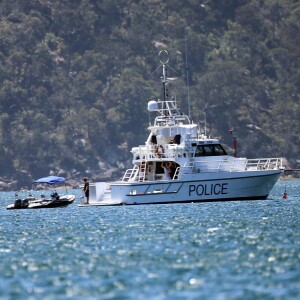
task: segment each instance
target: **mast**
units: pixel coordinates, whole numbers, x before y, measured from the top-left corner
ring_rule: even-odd
[[[163,97],[162,110],[164,115],[167,116],[167,106],[166,101],[168,100],[167,87],[167,64],[169,60],[169,56],[167,51],[165,50],[161,50],[158,55],[160,60],[161,65],[162,63],[163,73],[162,79],[163,87]]]
[[[185,48],[186,56],[185,54],[186,62],[186,80],[187,92],[188,108],[188,115],[189,119],[191,117],[190,102],[189,84],[189,74],[188,61],[187,46],[186,31],[188,30],[185,30]]]
[[[171,68],[168,64],[169,60],[169,55],[167,51],[165,50],[161,50],[158,55],[159,57],[160,63],[162,67],[162,74],[161,79],[163,86],[163,97],[162,101],[158,101],[156,105],[153,103],[150,104],[150,109],[154,110],[154,107],[158,107],[155,109],[160,112],[161,116],[163,116],[166,120],[166,118],[171,119],[173,120],[175,116],[182,115],[179,110],[177,106],[177,103],[176,96],[172,96],[169,100],[168,86],[169,84],[177,79],[177,77],[168,77],[167,71],[168,67],[176,73],[178,73],[176,71]]]

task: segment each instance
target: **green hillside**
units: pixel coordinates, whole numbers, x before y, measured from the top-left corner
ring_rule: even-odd
[[[162,49],[167,49],[170,55],[169,70],[172,76],[178,77],[174,91],[184,111],[188,110],[186,81],[188,76],[192,119],[202,124],[205,116],[210,136],[220,138],[230,149],[232,140],[228,129],[233,128],[238,140],[238,155],[251,158],[286,156],[291,166],[296,167],[299,160],[300,132],[299,128],[300,66],[300,2],[296,0],[171,0],[166,1],[154,0],[2,0],[0,7],[0,182],[15,181],[11,188],[27,187],[33,180],[51,173],[79,180],[86,174],[93,180],[119,178],[125,168],[131,164],[130,147],[145,143],[149,118],[147,110],[147,101],[161,97],[160,74],[156,69],[159,65],[158,52]]]

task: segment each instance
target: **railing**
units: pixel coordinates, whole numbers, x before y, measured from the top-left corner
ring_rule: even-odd
[[[187,174],[205,172],[222,172],[245,171],[268,170],[284,170],[283,162],[283,158],[273,158],[251,159],[245,159],[241,158],[239,159],[235,159],[231,161],[226,161],[222,160],[216,161],[199,161],[191,163],[188,163],[181,168],[181,174]]]
[[[269,170],[280,169],[284,169],[283,162],[283,158],[263,158],[261,159],[248,159],[247,162],[245,170]]]
[[[247,171],[270,170],[284,170],[283,162],[283,158],[269,158],[253,159],[237,158],[239,159],[228,160],[230,161],[219,160],[203,161],[189,162],[182,166],[177,168],[174,175],[172,179],[174,180],[179,179],[182,175],[187,174],[192,174],[206,172],[238,172]],[[139,169],[136,165],[133,169],[128,169],[125,173],[122,180],[128,182],[136,180],[138,177]]]
[[[135,165],[133,169],[127,169],[122,179],[122,181],[128,182],[133,181],[136,177],[139,171],[139,168],[136,166]]]
[[[188,149],[184,149],[176,144],[167,144],[163,146],[161,145],[150,145],[135,147],[132,152],[134,155],[134,159],[137,160],[149,160],[159,158],[170,158],[183,157],[184,153],[190,152],[186,150]],[[190,153],[194,153],[194,149],[193,148]]]

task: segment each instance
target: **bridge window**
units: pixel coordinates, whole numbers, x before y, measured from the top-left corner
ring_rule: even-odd
[[[223,155],[227,155],[226,151],[225,151],[221,145],[217,144],[215,145],[198,145],[195,152],[195,157],[206,156],[214,156]]]

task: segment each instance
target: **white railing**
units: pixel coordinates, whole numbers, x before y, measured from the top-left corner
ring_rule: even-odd
[[[271,170],[284,170],[283,162],[283,158],[269,158],[253,159],[237,158],[229,161],[219,160],[204,161],[189,162],[182,166],[177,168],[175,175],[173,178],[174,179],[180,178],[181,175],[186,174],[192,174],[206,172],[237,172],[248,171]],[[131,182],[138,178],[139,169],[137,165],[132,169],[128,169],[125,173],[123,177],[122,181]]]
[[[170,158],[183,157],[184,153],[190,152],[186,150],[188,149],[184,149],[175,144],[167,144],[163,146],[159,145],[145,145],[133,148],[132,152],[134,156],[134,160],[149,160],[159,158]],[[194,153],[194,149],[193,148],[190,153]]]
[[[247,162],[245,170],[269,170],[280,169],[284,169],[283,162],[283,158],[262,158],[260,159],[248,159]]]
[[[139,168],[136,166],[135,165],[133,169],[127,169],[122,179],[122,181],[128,182],[133,181],[136,177],[139,171]]]
[[[283,158],[272,158],[250,159],[246,159],[240,158],[242,159],[235,159],[231,161],[217,160],[219,161],[200,161],[192,163],[189,163],[181,167],[181,173],[186,174],[205,172],[222,172],[245,171],[268,170],[280,170],[284,169],[283,162]]]

